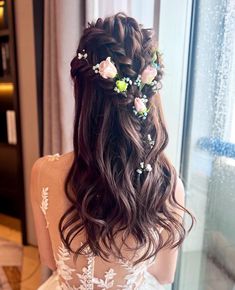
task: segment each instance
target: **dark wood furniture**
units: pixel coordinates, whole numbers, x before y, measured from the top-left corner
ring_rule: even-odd
[[[25,219],[25,208],[23,163],[21,126],[19,92],[18,88],[17,69],[16,44],[13,0],[6,0],[4,1],[0,1],[0,212],[20,219],[22,223],[23,239],[23,243],[26,242]]]

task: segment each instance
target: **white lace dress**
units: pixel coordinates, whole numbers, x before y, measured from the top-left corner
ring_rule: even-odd
[[[147,271],[148,268],[154,261],[146,261],[134,266],[128,261],[119,260],[115,264],[111,264],[102,271],[96,271],[102,268],[102,264],[95,256],[91,255],[88,246],[84,251],[83,260],[79,266],[79,258],[76,265],[74,264],[72,256],[60,240],[56,245],[56,241],[53,245],[53,253],[55,261],[56,261],[57,269],[50,278],[39,287],[38,290],[94,290],[98,289],[103,290],[109,289],[132,290],[164,290],[163,286],[159,284],[156,278]],[[41,188],[41,200],[40,207],[46,221],[46,226],[51,236],[53,231],[52,226],[52,221],[48,213],[50,202],[50,193],[53,200],[53,195],[52,191],[55,190],[55,185],[50,192],[50,186],[44,182]],[[62,155],[57,154],[51,155],[47,155],[47,161],[58,161]],[[52,242],[53,244],[53,237],[51,237]]]

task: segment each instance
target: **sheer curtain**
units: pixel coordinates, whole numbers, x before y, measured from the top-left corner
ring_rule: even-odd
[[[70,78],[70,62],[75,53],[83,24],[84,12],[83,1],[71,0],[67,1],[59,0],[45,0],[44,5],[44,49],[43,72],[43,155],[58,153],[62,154],[72,150],[72,137],[74,106],[73,87]],[[41,271],[41,282],[45,281],[52,273],[46,266],[42,266]]]
[[[68,1],[58,0],[45,0],[44,21],[44,61],[43,65],[44,69],[43,76],[43,109],[44,113],[43,118],[43,155],[52,154],[58,152],[62,154],[72,149],[72,135],[73,115],[74,101],[72,84],[70,78],[70,62],[76,50],[80,34],[83,24],[83,16],[84,12],[83,1],[72,0]]]
[[[99,17],[103,17],[111,15],[118,12],[124,12],[131,16],[135,18],[146,27],[154,27],[155,22],[156,24],[157,11],[154,9],[159,1],[149,0],[147,2],[142,0],[128,0],[130,1],[122,0],[109,0],[111,1],[103,0],[86,0],[86,19],[89,21],[96,19]]]

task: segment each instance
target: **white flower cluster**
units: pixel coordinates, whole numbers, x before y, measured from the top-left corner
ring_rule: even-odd
[[[143,119],[144,120],[146,119],[148,114],[148,110],[146,106],[146,104],[148,101],[147,96],[145,95],[143,95],[142,98],[135,98],[134,102],[134,106],[132,107],[133,109],[134,114],[138,116],[138,117]]]
[[[149,144],[150,144],[150,145],[152,149],[155,144],[155,141],[153,140],[152,139],[150,134],[147,135],[147,136]]]
[[[97,64],[93,66],[93,69],[95,73],[99,73],[99,64]]]
[[[140,87],[141,83],[141,75],[138,75],[138,76],[134,83],[136,85],[139,87]]]
[[[141,174],[145,171],[150,172],[152,171],[152,167],[150,163],[149,165],[149,163],[145,165],[144,162],[141,162],[140,164],[140,168],[139,168],[135,171],[139,174]]]
[[[125,82],[130,84],[131,85],[132,85],[132,81],[129,77],[125,77],[121,80],[125,81]]]
[[[77,56],[80,61],[82,58],[86,59],[88,55],[87,54],[83,48],[83,52],[82,50],[83,53],[78,53],[78,54]]]

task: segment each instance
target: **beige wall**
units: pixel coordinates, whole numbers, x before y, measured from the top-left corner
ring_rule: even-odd
[[[34,232],[32,212],[30,207],[29,192],[30,174],[32,165],[39,155],[39,139],[37,121],[36,86],[36,82],[34,38],[33,13],[33,5],[31,0],[21,0],[19,1],[14,1],[15,9],[16,38],[17,56],[18,68],[19,90],[21,114],[21,121],[23,144],[23,158],[25,190],[26,208],[27,232],[28,242],[31,244],[36,244],[35,232]]]

